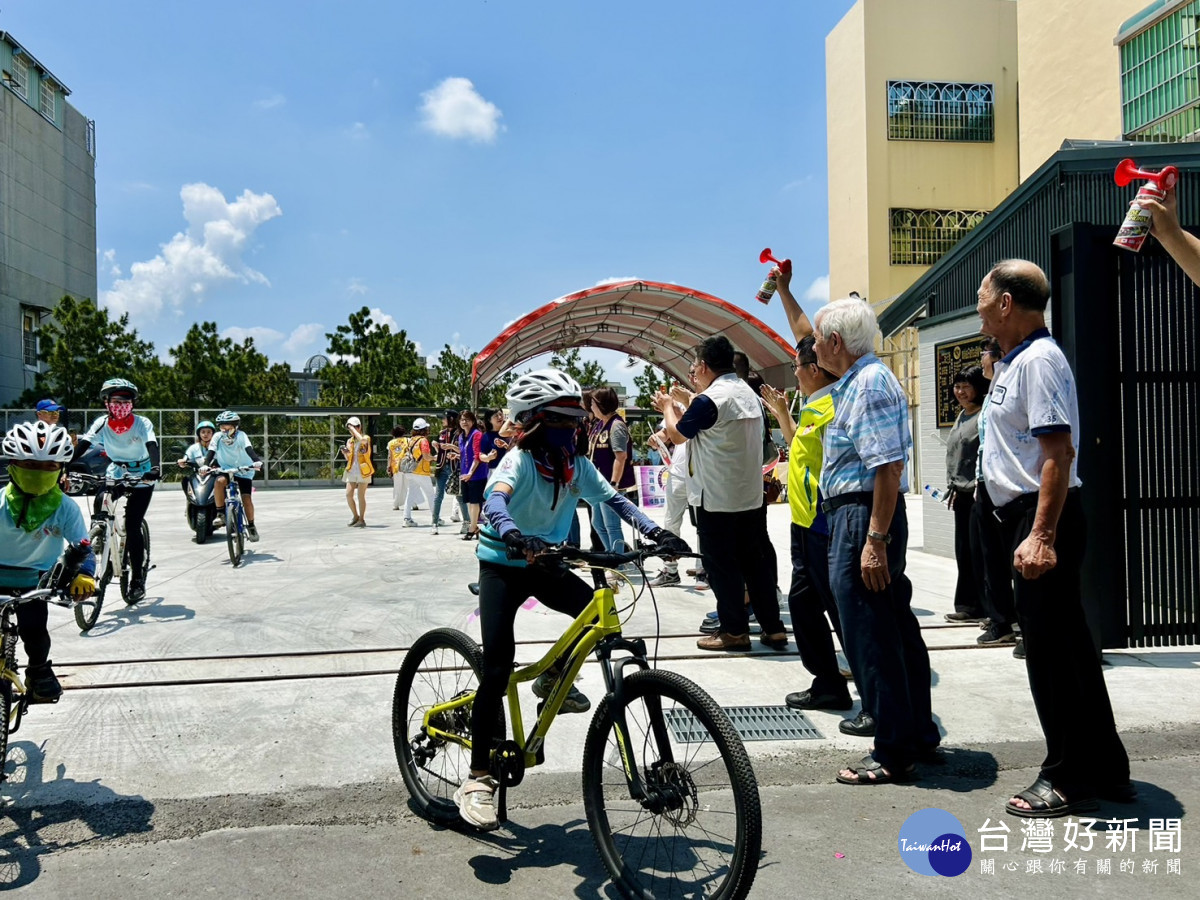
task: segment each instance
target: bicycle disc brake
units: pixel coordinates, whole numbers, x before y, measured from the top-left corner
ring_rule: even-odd
[[[686,768],[675,762],[659,762],[654,765],[647,778],[648,785],[653,787],[652,796],[657,795],[659,808],[653,811],[661,814],[676,827],[685,828],[695,822],[698,811],[698,794],[693,778]]]

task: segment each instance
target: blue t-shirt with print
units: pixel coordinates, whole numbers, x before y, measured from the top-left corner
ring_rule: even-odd
[[[234,468],[253,465],[253,460],[246,451],[251,445],[249,437],[239,429],[234,434],[232,440],[228,440],[223,434],[219,433],[215,435],[209,445],[209,451],[215,451],[215,460],[221,468]],[[257,472],[253,469],[244,473],[238,473],[237,477],[253,478]]]
[[[514,451],[507,454],[491,475],[485,489],[485,500],[499,483],[513,487],[508,506],[509,513],[520,532],[525,536],[538,537],[550,544],[557,544],[566,540],[576,514],[578,501],[582,499],[595,506],[615,496],[616,492],[608,481],[601,476],[589,459],[575,457],[573,478],[567,485],[560,485],[557,504],[551,509],[554,498],[554,484],[539,474],[532,456],[528,451]],[[507,558],[504,544],[489,523],[484,523],[476,553],[481,561],[520,568],[526,565],[524,560],[511,560]]]
[[[40,574],[51,569],[62,554],[66,542],[75,544],[87,538],[88,530],[82,513],[75,501],[64,496],[58,508],[36,531],[28,532],[17,526],[8,507],[7,490],[0,489],[0,587],[24,589],[36,587]],[[94,561],[90,560],[81,571],[94,572]]]
[[[97,418],[82,439],[99,448],[107,455],[110,461],[106,474],[111,478],[120,478],[126,474],[144,475],[151,467],[147,444],[157,440],[152,423],[148,418],[135,415],[132,426],[122,434],[111,430],[108,415]]]

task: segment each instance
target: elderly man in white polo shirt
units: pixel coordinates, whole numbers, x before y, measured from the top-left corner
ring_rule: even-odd
[[[1101,667],[1082,608],[1080,575],[1087,537],[1076,464],[1079,442],[1079,416],[1075,382],[1065,356],[1046,330],[1044,312],[1050,295],[1048,278],[1037,265],[1020,259],[998,262],[983,280],[977,293],[982,332],[998,339],[1004,357],[996,364],[980,464],[986,488],[996,510],[1004,543],[1012,553],[1016,607],[1025,642],[1031,692],[1047,744],[1047,754],[1036,782],[1007,801],[1006,812],[1025,818],[1057,817],[1098,808],[1097,798],[1131,803],[1137,795],[1129,779],[1129,759],[1118,735]]]
[[[696,642],[699,649],[717,651],[750,651],[748,615],[743,601],[746,594],[761,626],[763,643],[777,649],[788,643],[775,588],[777,576],[769,561],[775,557],[769,550],[761,466],[765,433],[761,401],[751,388],[734,373],[733,347],[725,336],[715,336],[698,344],[691,370],[699,391],[682,417],[666,394],[655,395],[654,405],[664,416],[666,434],[674,442],[688,441],[688,502],[695,508],[703,563],[716,599],[721,631]]]

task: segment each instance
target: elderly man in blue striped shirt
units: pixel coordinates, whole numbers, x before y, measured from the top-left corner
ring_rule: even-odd
[[[903,497],[907,489],[906,462],[912,446],[907,400],[897,379],[872,351],[880,330],[874,313],[864,301],[854,298],[832,302],[816,313],[814,350],[820,365],[840,378],[832,390],[835,416],[824,432],[823,505],[830,524],[829,576],[842,624],[846,651],[865,712],[875,720],[875,750],[860,762],[839,771],[838,782],[854,785],[876,785],[914,779],[916,761],[934,756],[941,737],[931,713],[929,656],[911,607],[912,587],[905,573],[908,527]]]

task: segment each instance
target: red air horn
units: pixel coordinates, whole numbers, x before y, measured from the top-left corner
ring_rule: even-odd
[[[1124,159],[1118,164],[1114,173],[1114,181],[1118,186],[1125,187],[1138,178],[1147,182],[1140,187],[1115,240],[1114,245],[1135,252],[1139,251],[1149,233],[1152,220],[1150,211],[1142,207],[1139,201],[1151,199],[1161,202],[1165,199],[1166,193],[1178,184],[1179,172],[1175,166],[1167,166],[1157,173],[1138,168],[1132,159]]]
[[[768,304],[777,289],[777,283],[773,272],[764,280],[755,298],[763,304]],[[775,263],[783,273],[791,273],[792,264],[790,259],[779,260],[774,257],[770,248],[765,248],[760,254],[760,263]]]

